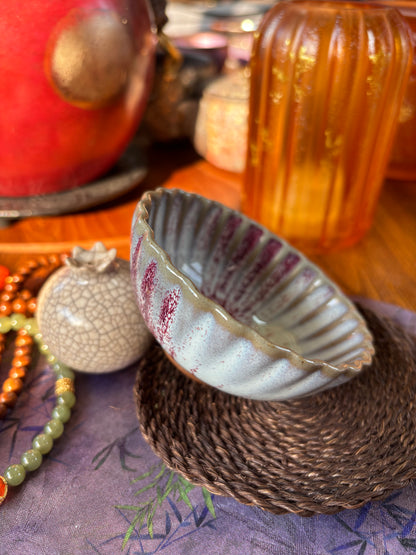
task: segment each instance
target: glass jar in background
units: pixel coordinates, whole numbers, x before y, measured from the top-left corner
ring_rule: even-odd
[[[387,171],[387,176],[394,179],[403,180],[416,180],[416,2],[413,0],[381,0],[379,3],[393,7],[398,9],[406,21],[410,28],[414,49],[412,69],[399,115],[399,122]]]
[[[387,165],[411,64],[412,50],[408,27],[396,9],[360,2],[295,0],[278,2],[265,16],[256,34],[252,51],[247,160],[244,175],[242,208],[245,213],[305,251],[320,252],[348,246],[359,240],[370,227]]]

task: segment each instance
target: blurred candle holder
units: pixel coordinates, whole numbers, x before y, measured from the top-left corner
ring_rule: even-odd
[[[259,3],[259,5],[235,2],[230,4],[226,3],[218,7],[217,13],[221,13],[222,8],[223,18],[214,18],[209,25],[211,30],[221,33],[227,37],[228,45],[228,53],[224,64],[226,72],[232,72],[237,70],[242,66],[247,64],[250,58],[253,41],[253,36],[259,24],[264,13],[269,7]],[[211,12],[211,17],[215,12]]]
[[[265,16],[256,33],[252,52],[247,155],[243,189],[243,212],[307,252],[322,252],[352,245],[364,235],[371,225],[392,145],[411,64],[412,50],[408,27],[396,9],[360,2],[295,0],[278,2]]]
[[[221,70],[227,57],[228,45],[227,39],[223,34],[206,31],[193,34],[188,36],[176,37],[172,39],[173,43],[181,52],[188,53],[197,53],[209,56],[216,64],[218,71],[222,71]]]

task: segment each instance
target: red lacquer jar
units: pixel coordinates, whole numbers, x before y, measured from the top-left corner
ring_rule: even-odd
[[[120,155],[135,132],[144,109],[151,84],[154,62],[155,39],[151,10],[146,0],[26,0],[22,2],[3,0],[0,4],[0,102],[1,106],[0,129],[0,196],[27,196],[62,191],[88,182],[109,168]]]

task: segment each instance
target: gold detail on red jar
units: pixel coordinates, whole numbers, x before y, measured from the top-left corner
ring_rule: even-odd
[[[100,9],[87,11],[80,9],[71,12],[59,22],[52,34],[46,56],[46,72],[58,94],[69,103],[84,109],[96,109],[112,103],[122,92],[127,84],[134,57],[133,43],[127,27],[113,11]]]

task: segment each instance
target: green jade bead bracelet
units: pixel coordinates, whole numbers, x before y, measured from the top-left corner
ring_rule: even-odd
[[[35,318],[27,318],[21,314],[12,314],[10,317],[0,317],[0,333],[7,333],[11,331],[17,331],[24,329],[33,337],[38,346],[40,353],[45,356],[47,361],[53,368],[55,375],[55,387],[56,405],[52,411],[51,418],[45,425],[42,433],[35,436],[32,442],[32,448],[24,452],[19,463],[10,465],[0,477],[0,505],[6,498],[9,486],[19,486],[25,479],[27,473],[38,469],[42,463],[43,456],[51,451],[54,441],[60,437],[64,430],[64,425],[70,418],[72,409],[76,401],[74,391],[74,372],[68,367],[59,362],[44,343]]]

